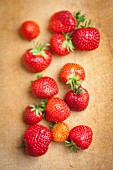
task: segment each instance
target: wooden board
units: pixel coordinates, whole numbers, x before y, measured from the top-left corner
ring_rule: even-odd
[[[112,54],[113,40],[112,22],[113,14],[113,0],[96,0],[92,1],[88,0],[77,0],[79,1],[71,0],[70,1],[64,0],[17,0],[0,0],[0,77],[0,91],[1,95],[0,100],[0,170],[73,170],[113,170],[113,58]],[[84,111],[80,113],[72,112],[70,117],[66,121],[69,125],[70,129],[76,125],[82,124],[90,126],[93,129],[94,135],[93,141],[89,149],[85,151],[77,153],[69,153],[67,148],[63,144],[59,144],[52,142],[46,155],[36,158],[28,157],[22,150],[18,148],[22,140],[23,134],[27,127],[23,121],[23,112],[26,106],[37,101],[30,92],[31,81],[35,79],[36,74],[30,73],[22,66],[21,58],[26,49],[33,47],[33,41],[29,42],[22,39],[19,33],[20,24],[27,20],[33,20],[40,24],[41,34],[35,41],[44,42],[49,42],[49,40],[52,35],[48,29],[49,17],[55,12],[61,10],[70,10],[71,12],[79,10],[86,14],[87,18],[92,20],[93,26],[96,26],[99,30],[101,34],[101,40],[99,48],[94,51],[88,52],[82,52],[76,51],[67,56],[63,57],[53,56],[53,60],[50,66],[46,70],[41,73],[44,75],[48,75],[55,78],[58,83],[60,90],[58,96],[63,98],[68,89],[59,79],[59,71],[64,64],[68,62],[75,62],[83,66],[86,72],[86,78],[83,84],[84,87],[87,88],[90,94],[90,100],[88,108]],[[40,124],[49,125],[44,119]]]

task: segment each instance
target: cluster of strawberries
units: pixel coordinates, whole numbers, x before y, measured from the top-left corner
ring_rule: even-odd
[[[25,132],[23,141],[24,141],[26,153],[32,156],[39,156],[44,155],[47,151],[50,144],[52,140],[56,142],[64,142],[70,147],[70,151],[75,150],[82,150],[86,149],[91,145],[93,133],[90,127],[84,125],[80,125],[76,126],[70,130],[67,124],[63,122],[63,121],[70,116],[71,112],[70,110],[78,111],[82,111],[86,109],[88,105],[89,99],[89,94],[87,90],[80,85],[85,78],[85,72],[83,68],[79,64],[73,63],[68,63],[63,66],[60,72],[59,76],[62,82],[66,83],[70,86],[70,90],[65,96],[65,100],[60,99],[59,97],[55,97],[59,90],[56,81],[52,78],[46,76],[42,77],[38,75],[36,80],[32,82],[31,89],[32,93],[38,98],[43,99],[48,99],[45,101],[43,101],[38,104],[31,105],[26,107],[24,115],[24,119],[27,124],[31,125]],[[55,33],[50,40],[50,44],[46,43],[43,45],[38,44],[35,48],[27,50],[24,54],[22,59],[25,65],[30,71],[35,72],[40,72],[47,68],[50,64],[52,60],[52,53],[61,56],[69,55],[68,54],[75,49],[87,51],[96,49],[99,45],[100,39],[100,35],[97,29],[90,26],[90,21],[85,23],[85,16],[80,14],[80,11],[73,15],[68,11],[61,11],[56,13],[51,17],[49,27],[51,31]],[[21,29],[21,33],[25,39],[31,40],[35,38],[39,35],[40,31],[39,25],[32,21],[27,21],[22,24]],[[50,130],[46,127],[37,123],[43,119],[43,117],[54,124]],[[47,46],[50,46],[48,51]]]

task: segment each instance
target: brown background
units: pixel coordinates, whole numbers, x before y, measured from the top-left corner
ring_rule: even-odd
[[[73,170],[113,170],[113,60],[112,56],[113,38],[112,24],[113,12],[113,0],[93,0],[95,1],[87,0],[32,0],[0,0],[0,75],[0,93],[1,91],[0,103],[0,170]],[[31,81],[35,79],[36,75],[28,72],[22,65],[21,58],[26,49],[33,47],[33,42],[24,41],[19,34],[19,26],[26,20],[35,20],[40,26],[41,32],[39,37],[34,41],[45,42],[49,42],[49,40],[52,35],[48,29],[49,17],[55,12],[60,10],[70,10],[71,12],[79,10],[86,14],[87,18],[92,20],[93,26],[96,26],[99,30],[101,34],[101,40],[99,48],[94,51],[88,52],[82,52],[76,51],[67,56],[63,57],[53,56],[53,60],[50,66],[43,73],[43,75],[48,75],[55,78],[58,83],[60,90],[58,97],[64,98],[65,93],[68,91],[68,87],[63,84],[59,79],[59,72],[61,68],[65,63],[70,62],[78,63],[84,67],[87,76],[83,85],[90,92],[90,100],[88,108],[84,111],[80,113],[76,113],[72,112],[71,116],[66,121],[69,125],[70,129],[76,125],[82,124],[90,126],[93,129],[94,135],[93,141],[89,149],[85,151],[77,153],[69,153],[67,148],[63,144],[59,144],[52,142],[46,155],[36,158],[28,157],[22,150],[17,148],[21,142],[24,132],[27,127],[23,121],[23,112],[26,106],[37,101],[31,94],[30,89]],[[46,125],[48,124],[44,119],[41,124]]]

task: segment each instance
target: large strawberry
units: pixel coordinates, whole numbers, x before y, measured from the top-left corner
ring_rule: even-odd
[[[35,38],[39,35],[40,31],[39,25],[35,22],[33,21],[27,21],[23,23],[21,27],[20,31],[23,37],[29,40],[31,40]]]
[[[37,77],[38,79],[32,82],[32,84],[31,89],[33,94],[38,98],[50,98],[58,93],[59,89],[58,91],[58,86],[56,82],[53,78],[45,76],[46,77]]]
[[[81,84],[81,83],[85,78],[85,72],[83,68],[83,66],[82,68],[79,64],[73,63],[68,63],[64,65],[61,70],[60,75],[60,79],[64,82],[71,85],[71,88],[72,90],[76,88],[77,89]]]
[[[73,51],[74,49],[74,47],[72,43],[71,39],[68,34],[54,34],[51,39],[50,42],[50,48],[52,52],[60,56],[64,56],[70,53],[70,51]]]
[[[84,27],[83,25],[82,28],[79,28],[73,31],[72,37],[72,41],[75,48],[75,49],[84,51],[88,51],[93,50],[97,48],[98,48],[100,41],[100,35],[99,31],[95,28],[90,26],[90,22],[89,20],[88,25],[87,27],[85,23]]]
[[[26,67],[32,72],[40,72],[47,68],[50,64],[52,60],[52,57],[51,53],[45,48],[49,45],[48,44],[40,45],[39,43],[39,45],[32,49],[27,50],[24,54],[22,59]]]
[[[70,116],[70,110],[68,106],[65,102],[65,101],[57,97],[55,97],[57,98],[53,97],[49,99],[46,106],[46,119],[52,122],[59,122],[63,121],[68,117]]]
[[[55,125],[54,126],[51,132],[52,133],[52,137],[55,142],[63,142],[68,138],[69,134],[69,128],[67,124],[63,122],[60,122]]]
[[[88,105],[89,101],[89,94],[87,90],[80,86],[76,91],[76,89],[74,90],[70,90],[70,91],[66,93],[65,100],[68,105],[69,106],[71,110],[78,111],[82,111],[86,109]]]
[[[70,140],[66,141],[66,145],[70,147],[70,151],[76,150],[76,151],[80,150],[84,150],[88,148],[90,145],[92,141],[93,133],[91,128],[87,126],[83,125],[78,125],[80,126],[75,126],[74,128],[70,130],[69,137],[69,139]]]
[[[50,20],[50,22],[49,26],[50,30],[57,33],[61,33],[63,32],[65,33],[70,32],[74,30],[76,26],[76,20],[72,14],[68,11],[67,11],[63,10],[65,11],[60,11],[53,14]]]
[[[32,125],[34,125],[38,123],[38,122],[42,120],[44,111],[45,111],[45,107],[46,103],[44,102],[39,103],[41,104],[27,106],[25,110],[24,117],[25,124],[26,123]]]
[[[51,143],[52,138],[50,130],[46,127],[42,125],[37,124],[37,125],[32,126],[28,127],[28,128],[25,133],[24,136],[24,140],[23,140],[25,144],[25,150],[28,155],[33,156],[35,157],[44,155],[47,152],[49,144]]]

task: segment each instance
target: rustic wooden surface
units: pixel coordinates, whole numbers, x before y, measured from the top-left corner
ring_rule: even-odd
[[[0,75],[0,90],[1,94],[0,101],[0,170],[73,170],[113,170],[113,55],[112,57],[113,49],[113,30],[112,32],[113,22],[112,20],[113,16],[113,0],[96,0],[92,1],[88,0],[77,0],[79,1],[71,0],[70,1],[64,0],[17,0],[0,0]],[[30,157],[24,154],[23,150],[17,148],[21,142],[24,132],[27,127],[23,121],[23,111],[26,106],[37,101],[31,94],[30,89],[31,81],[35,79],[36,74],[30,73],[24,68],[21,62],[21,58],[26,49],[33,47],[33,42],[24,41],[19,34],[19,28],[23,21],[31,19],[39,23],[41,30],[41,35],[35,40],[42,42],[49,42],[50,37],[52,35],[48,29],[49,17],[55,12],[60,10],[70,10],[71,12],[79,10],[87,14],[87,19],[91,18],[94,26],[98,28],[101,34],[101,42],[99,47],[97,50],[89,52],[79,52],[77,51],[65,57],[61,57],[53,56],[53,60],[50,66],[43,73],[43,75],[49,75],[57,80],[60,90],[58,96],[63,98],[68,89],[59,79],[59,71],[64,64],[71,61],[78,63],[84,67],[87,76],[83,85],[90,92],[90,100],[88,108],[84,112],[78,113],[72,112],[71,116],[66,121],[69,125],[70,129],[76,125],[82,124],[90,126],[93,129],[94,135],[93,141],[89,149],[85,151],[77,153],[69,153],[67,148],[63,144],[51,143],[47,154],[41,157],[35,158]],[[47,125],[46,121],[44,119],[40,124]]]

